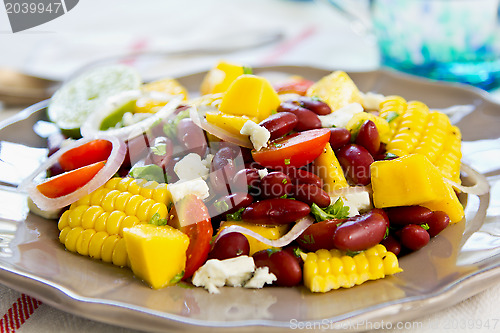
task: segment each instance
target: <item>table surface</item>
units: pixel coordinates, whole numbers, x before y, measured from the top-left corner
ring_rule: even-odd
[[[0,10],[0,67],[15,68],[34,75],[63,80],[89,62],[97,61],[103,58],[143,51],[165,52],[182,50],[209,45],[225,45],[272,33],[280,33],[284,37],[277,42],[259,47],[230,53],[171,56],[162,74],[175,76],[207,69],[220,59],[258,66],[278,64],[309,65],[331,69],[342,69],[348,71],[372,70],[378,68],[378,55],[373,40],[368,36],[356,32],[351,23],[324,4],[310,1],[264,0],[213,0],[155,1],[109,0],[105,1],[87,0],[78,3],[76,7],[64,15],[52,21],[24,32],[12,34],[5,11]],[[126,329],[95,322],[57,310],[29,296],[0,285],[0,314],[5,314],[0,321],[1,332],[133,332]],[[498,311],[492,311],[500,306],[500,286],[498,285],[426,318],[419,318],[405,324],[403,329],[392,329],[398,332],[435,332],[435,325],[426,329],[419,326],[418,322],[448,323],[478,321],[484,323],[476,331],[494,332],[500,330]],[[0,120],[12,115],[21,108],[2,108],[0,112]],[[457,327],[456,332],[469,332],[470,329]]]

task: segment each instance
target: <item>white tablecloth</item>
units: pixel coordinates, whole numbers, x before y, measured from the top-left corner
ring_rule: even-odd
[[[17,34],[11,34],[5,11],[0,10],[0,66],[12,67],[33,74],[50,78],[63,79],[87,63],[108,57],[140,51],[158,51],[165,52],[216,44],[220,46],[271,33],[282,33],[283,39],[275,43],[256,48],[231,53],[186,57],[172,57],[163,69],[163,75],[179,75],[209,68],[220,58],[255,66],[277,64],[310,65],[327,68],[357,71],[375,69],[378,65],[377,53],[372,39],[354,33],[348,22],[325,6],[306,1],[264,0],[189,0],[179,1],[83,0],[72,10],[65,15],[43,25]],[[0,285],[0,314],[5,314],[0,321],[1,332],[132,332],[125,329],[87,320],[55,309],[19,292]],[[483,323],[473,331],[495,332],[500,331],[500,316],[497,309],[500,304],[500,284],[460,303],[425,318],[418,318],[413,322],[403,323],[405,328],[393,330],[400,332],[442,332],[448,327],[450,332],[469,332],[468,326],[462,326],[473,321]],[[12,113],[16,110],[3,110],[2,118]]]

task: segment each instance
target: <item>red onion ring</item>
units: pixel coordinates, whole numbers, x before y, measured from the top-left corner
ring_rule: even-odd
[[[286,234],[279,238],[275,240],[271,240],[266,238],[255,232],[244,227],[237,225],[232,225],[223,229],[218,235],[215,240],[215,243],[221,237],[226,234],[233,232],[237,232],[253,237],[259,241],[273,247],[283,247],[289,244],[300,236],[308,227],[314,223],[314,219],[309,215],[298,220],[291,230]]]
[[[190,107],[190,117],[194,123],[200,127],[204,130],[222,140],[228,142],[233,143],[239,146],[248,148],[253,149],[253,145],[248,137],[242,138],[235,135],[225,130],[207,122],[204,118],[201,118],[197,112],[195,107]]]
[[[52,210],[62,208],[69,205],[84,196],[94,191],[106,183],[109,179],[113,177],[120,167],[124,160],[127,149],[125,143],[120,139],[116,137],[100,136],[101,137],[83,138],[76,141],[63,148],[59,149],[56,153],[52,155],[43,163],[28,177],[18,186],[18,191],[27,192],[30,197],[37,206],[43,210]],[[58,161],[59,157],[66,152],[72,149],[80,146],[96,139],[103,139],[112,142],[112,150],[103,168],[86,184],[75,191],[63,196],[55,198],[49,198],[42,194],[37,188],[38,184],[34,182],[34,179],[49,168]]]
[[[469,194],[478,195],[478,196],[483,195],[489,192],[490,188],[489,184],[486,178],[482,175],[470,167],[464,164],[461,164],[461,170],[467,174],[468,178],[470,178],[475,185],[469,186],[464,186],[448,179],[444,177],[444,180],[455,188],[465,193]]]

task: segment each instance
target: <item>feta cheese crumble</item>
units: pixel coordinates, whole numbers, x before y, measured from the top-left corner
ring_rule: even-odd
[[[209,169],[199,155],[195,153],[189,153],[175,164],[174,168],[174,172],[176,173],[180,180],[189,180],[201,177],[202,179],[206,179],[209,173]]]
[[[261,179],[266,176],[269,172],[268,172],[267,168],[263,168],[265,169],[258,169],[257,171],[259,175],[259,176]]]
[[[384,101],[386,97],[384,95],[371,92],[366,92],[368,93],[361,93],[363,107],[368,110],[379,110],[380,108],[380,104]]]
[[[355,216],[359,214],[367,211],[371,209],[372,207],[369,193],[366,190],[361,192],[353,193],[346,194],[341,197],[345,206],[349,207],[349,212],[348,216],[351,217]],[[337,201],[338,197],[331,197],[331,202],[332,204]]]
[[[265,128],[250,120],[247,120],[243,126],[240,131],[240,134],[245,135],[249,135],[254,148],[258,151],[264,147],[267,147],[267,143],[271,136],[269,131]]]
[[[219,287],[227,286],[253,288],[262,288],[266,283],[270,284],[276,280],[276,276],[268,271],[268,267],[256,268],[253,258],[248,256],[240,256],[238,257],[223,260],[213,259],[209,260],[194,273],[192,280],[193,285],[207,289],[211,293],[220,293]]]
[[[180,180],[175,183],[167,185],[167,189],[170,191],[173,201],[176,202],[180,200],[184,197],[189,194],[193,194],[202,200],[207,198],[209,195],[209,188],[206,182],[200,177],[194,179],[188,180]]]
[[[364,110],[361,104],[357,103],[351,103],[327,115],[322,116],[318,116],[321,122],[323,128],[327,128],[332,127],[345,127],[349,121],[355,114],[363,112]]]

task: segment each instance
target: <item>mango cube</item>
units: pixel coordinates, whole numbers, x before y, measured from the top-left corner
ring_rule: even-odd
[[[281,237],[288,232],[288,225],[264,226],[246,222],[242,221],[227,221],[222,223],[219,230],[221,231],[226,228],[233,225],[238,225],[248,229],[255,232],[263,237],[271,240],[275,240]],[[267,249],[272,248],[271,246],[261,242],[256,239],[252,236],[244,235],[249,242],[250,248],[249,255],[251,256],[255,253],[259,251]]]
[[[236,136],[247,137],[239,133],[244,124],[249,120],[255,120],[245,116],[237,116],[223,113],[219,112],[218,113],[214,112],[207,112],[205,116],[208,123],[210,123],[218,127],[223,129]]]
[[[371,180],[373,192],[373,201],[376,208],[416,205],[424,203],[442,200],[446,197],[447,191],[444,180],[439,171],[424,155],[416,154],[411,154],[391,160],[377,161],[371,164]]]
[[[229,87],[224,96],[219,106],[219,110],[224,113],[240,116],[254,117],[259,121],[266,119],[274,111],[276,111],[280,103],[280,98],[270,83],[265,78],[253,75],[246,74],[237,77]]]
[[[216,66],[209,71],[203,80],[201,86],[200,90],[202,95],[222,93],[226,91],[233,81],[239,76],[244,74],[244,67],[240,65],[231,63],[224,61],[220,61]]]
[[[456,223],[462,220],[464,216],[464,209],[451,185],[449,184],[445,184],[446,190],[447,188],[446,195],[443,199],[433,200],[419,205],[423,206],[433,211],[443,211],[448,215],[450,219],[450,223]]]
[[[170,226],[158,226],[151,224],[138,224],[133,227],[124,229],[123,232],[127,251],[133,273],[139,278],[143,279],[147,283],[154,289],[162,288],[177,281],[177,277],[184,272],[186,260],[186,253],[189,243],[189,237],[180,231]]]
[[[316,174],[323,180],[323,189],[328,192],[332,192],[349,186],[346,180],[344,175],[343,170],[334,152],[329,143],[327,143],[323,151],[314,161],[314,169],[316,170]]]

